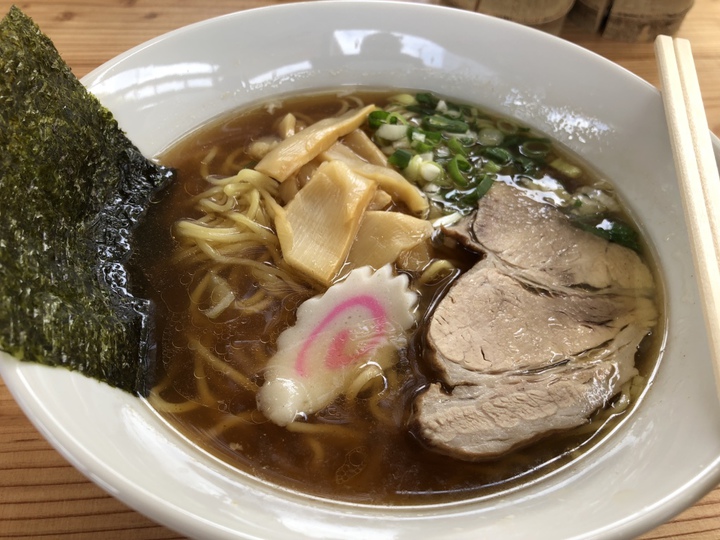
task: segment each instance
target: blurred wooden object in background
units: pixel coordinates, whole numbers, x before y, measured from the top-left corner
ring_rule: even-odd
[[[520,23],[540,29],[556,35],[560,34],[566,19],[572,20],[576,25],[584,30],[609,39],[627,42],[649,42],[661,34],[673,35],[679,28],[686,15],[694,4],[694,0],[447,0],[447,4],[458,8],[475,11]]]
[[[475,11],[537,28],[556,35],[561,32],[565,18],[573,7],[575,0],[454,0],[449,3],[458,7]]]
[[[630,42],[651,42],[660,34],[672,35],[676,33],[685,17],[694,4],[694,0],[576,0],[575,4],[569,15],[570,19],[580,27],[586,30],[597,32],[605,38]]]

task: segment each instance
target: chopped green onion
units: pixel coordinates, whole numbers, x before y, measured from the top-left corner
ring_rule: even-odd
[[[442,114],[447,117],[453,119],[457,119],[462,117],[462,112],[456,109],[447,109],[443,111],[442,110]]]
[[[535,176],[538,172],[538,164],[532,159],[521,155],[515,157],[514,162],[520,173],[525,174],[529,176]]]
[[[425,161],[420,155],[413,155],[409,161],[405,169],[403,169],[403,175],[407,178],[413,183],[418,184],[422,179],[420,168]]]
[[[459,135],[455,138],[464,146],[467,147],[475,145],[477,142],[477,134],[475,133],[469,132],[465,135]]]
[[[488,160],[483,164],[482,169],[483,171],[491,173],[498,173],[502,170],[502,166],[492,160]]]
[[[437,97],[431,93],[417,93],[415,97],[416,101],[420,104],[428,106],[434,109],[439,101]]]
[[[640,252],[640,242],[638,233],[631,227],[625,223],[607,218],[600,218],[599,221],[596,215],[594,218],[572,218],[573,223],[584,230],[606,239],[608,241],[622,245],[637,252]]]
[[[475,189],[474,197],[475,197],[474,203],[476,202],[486,194],[492,186],[495,180],[495,178],[491,175],[486,175],[480,182]]]
[[[388,118],[391,114],[386,111],[377,109],[371,112],[368,116],[368,124],[371,129],[376,130],[382,125],[386,123]]]
[[[443,216],[437,219],[433,223],[433,227],[437,228],[441,226],[450,226],[458,221],[462,218],[462,214],[456,211],[449,214]]]
[[[443,131],[453,133],[463,133],[467,132],[469,128],[468,124],[460,120],[453,119],[438,115],[430,115],[432,116],[427,116],[422,119],[422,124],[425,129],[437,131]]]
[[[461,155],[456,155],[453,159],[457,160],[459,168],[463,171],[466,172],[470,171],[472,167],[471,163],[465,157]]]
[[[393,154],[388,157],[388,163],[389,163],[401,169],[406,169],[413,155],[411,152],[405,149],[397,149]]]
[[[557,158],[551,162],[550,166],[569,177],[574,178],[579,178],[582,174],[582,170],[578,167],[568,162],[561,158]]]
[[[416,142],[412,144],[412,146],[418,153],[423,153],[432,151],[434,147],[434,145],[421,142]]]
[[[441,133],[437,132],[424,131],[414,127],[410,127],[407,132],[408,138],[411,142],[412,147],[418,152],[421,153],[430,151],[438,145],[442,139]]]
[[[483,154],[488,157],[494,161],[499,165],[506,165],[510,164],[513,160],[513,155],[507,149],[500,147],[491,147],[484,149]]]
[[[404,93],[402,94],[398,94],[392,97],[391,100],[399,105],[407,107],[408,106],[417,103],[415,97],[410,94]]]
[[[453,154],[459,154],[467,157],[467,152],[464,146],[457,137],[452,137],[447,141],[447,145]]]
[[[506,134],[503,140],[503,146],[507,148],[514,147],[518,147],[528,140],[527,136],[517,133],[515,134]]]
[[[376,131],[376,134],[378,137],[387,141],[396,141],[405,138],[407,133],[407,127],[402,124],[390,124],[386,123],[379,126]]]
[[[519,148],[520,153],[525,156],[531,158],[544,158],[551,152],[551,145],[543,139],[530,139],[521,144]]]
[[[464,190],[453,190],[447,193],[446,197],[451,200],[458,202],[469,207],[473,207],[488,191],[495,181],[494,175],[484,175],[476,185],[470,189]]]
[[[470,164],[463,156],[458,154],[453,157],[447,164],[447,170],[449,175],[455,184],[463,187],[468,185],[468,181],[464,176],[462,171],[466,172],[470,170]]]
[[[514,123],[504,119],[499,119],[496,124],[497,129],[501,131],[504,134],[514,134],[518,132],[518,126]]]
[[[410,126],[408,121],[403,115],[396,113],[390,113],[390,115],[387,123],[392,124],[402,124],[406,126]]]
[[[487,175],[471,190],[465,192],[460,199],[461,202],[467,205],[475,206],[478,201],[486,194],[494,182],[494,177]]]
[[[504,137],[503,133],[499,130],[493,127],[484,127],[478,134],[478,143],[484,146],[496,146],[500,145],[503,141]]]
[[[496,124],[489,119],[485,118],[480,118],[476,120],[475,125],[478,130],[480,130],[484,128],[491,128],[496,129],[495,125]]]
[[[425,131],[426,139],[430,139],[432,141],[436,143],[438,143],[442,141],[442,134],[438,132],[432,131]]]
[[[377,129],[383,125],[408,125],[408,121],[400,114],[388,112],[383,110],[375,110],[368,115],[368,124],[371,129]]]
[[[434,108],[430,108],[421,104],[416,104],[414,105],[410,105],[406,107],[406,110],[413,113],[416,113],[423,116],[428,115],[434,114],[435,110]]]
[[[425,184],[422,188],[425,193],[430,194],[435,194],[439,192],[440,190],[440,185],[436,182],[432,182]]]
[[[426,161],[421,164],[420,169],[420,177],[426,182],[435,182],[442,175],[443,169],[440,165],[435,162],[431,161]]]
[[[531,183],[541,185],[547,173],[545,168],[552,166],[560,172],[556,175],[549,173],[548,177],[575,178],[583,173],[580,168],[557,157],[552,142],[513,120],[490,115],[479,109],[422,92],[415,95],[401,94],[394,97],[388,110],[371,113],[369,123],[375,141],[389,157],[390,164],[402,170],[403,176],[426,192],[432,206],[431,213],[447,214],[452,212],[468,215],[500,174],[515,184],[524,174]],[[573,202],[566,202],[565,207]]]

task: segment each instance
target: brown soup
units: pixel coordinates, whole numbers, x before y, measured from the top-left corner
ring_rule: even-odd
[[[644,342],[635,362],[643,379],[590,420],[589,424],[567,432],[555,434],[488,462],[468,462],[440,455],[425,447],[406,426],[414,397],[435,379],[425,359],[424,324],[436,303],[457,276],[478,260],[478,255],[435,237],[431,256],[452,262],[457,271],[444,274],[422,285],[410,271],[413,288],[419,293],[421,318],[394,367],[362,387],[352,399],[340,397],[323,410],[285,428],[267,421],[257,409],[255,392],[263,383],[263,366],[275,351],[277,335],[295,322],[295,310],[302,301],[323,291],[286,267],[287,281],[261,283],[262,269],[278,267],[277,254],[253,245],[235,249],[236,242],[186,246],[178,239],[174,225],[178,220],[203,219],[197,205],[201,194],[218,206],[227,201],[222,182],[254,159],[244,153],[250,143],[267,135],[289,110],[307,124],[338,112],[342,101],[385,104],[391,92],[373,92],[340,97],[333,93],[296,97],[235,112],[192,132],[160,156],[159,161],[178,170],[178,181],[159,196],[135,238],[135,251],[132,262],[135,293],[151,298],[156,305],[157,382],[149,402],[185,437],[238,469],[278,485],[329,499],[372,504],[429,504],[491,495],[535,480],[571,462],[609,434],[636,403],[655,368],[662,332],[658,326]],[[545,166],[540,175],[566,182],[593,182],[597,179],[585,168],[582,180],[562,178],[562,173]],[[231,307],[214,309],[228,297]],[[254,263],[235,263],[241,257]],[[261,228],[272,232],[267,222]]]

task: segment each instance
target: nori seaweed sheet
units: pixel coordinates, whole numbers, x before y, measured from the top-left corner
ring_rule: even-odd
[[[66,367],[138,395],[146,395],[150,387],[154,358],[151,302],[131,296],[125,265],[131,253],[130,238],[155,192],[169,182],[175,173],[146,159],[121,130],[111,114],[77,80],[48,37],[19,9],[14,6],[0,23],[0,348],[21,360]]]

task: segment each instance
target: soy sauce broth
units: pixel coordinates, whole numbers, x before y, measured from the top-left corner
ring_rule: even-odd
[[[202,308],[190,302],[191,290],[200,278],[197,266],[174,262],[177,243],[172,234],[173,223],[184,217],[198,217],[189,201],[208,187],[203,175],[230,176],[251,159],[243,154],[243,148],[272,130],[272,126],[290,110],[310,122],[338,112],[338,94],[330,92],[319,95],[294,97],[236,111],[196,130],[163,152],[158,161],[178,170],[178,181],[160,194],[135,238],[135,250],[131,266],[135,293],[152,299],[156,306],[157,380],[155,391],[166,406],[160,413],[183,437],[238,469],[269,482],[305,493],[339,501],[396,505],[440,503],[492,495],[535,481],[576,459],[606,437],[634,406],[614,414],[611,408],[598,412],[591,425],[549,436],[488,462],[467,462],[443,456],[427,449],[406,425],[415,396],[437,379],[427,363],[424,340],[425,324],[433,308],[458,274],[419,289],[422,320],[411,336],[410,343],[384,381],[372,382],[353,400],[340,398],[293,431],[267,422],[256,408],[256,393],[224,374],[221,364],[201,360],[209,356],[243,374],[254,386],[261,386],[263,365],[274,352],[277,335],[295,321],[294,310],[308,295],[289,295],[274,302],[258,313],[226,313],[214,320],[202,316]],[[664,331],[659,325],[642,345],[635,364],[646,381],[651,380]],[[453,261],[461,273],[474,264],[479,256],[440,239],[434,245],[435,255]],[[252,272],[236,268],[228,282],[246,295],[254,290]],[[348,97],[381,106],[396,92],[362,92]],[[590,170],[585,168],[584,182],[598,180]],[[562,175],[548,167],[542,175],[557,177]],[[567,154],[574,164],[581,161]]]

